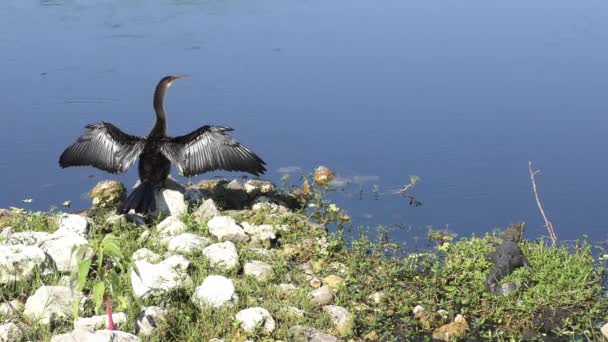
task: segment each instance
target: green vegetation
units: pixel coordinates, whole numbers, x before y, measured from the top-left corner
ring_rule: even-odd
[[[249,243],[237,243],[241,265],[250,260],[259,260],[272,264],[275,277],[272,281],[259,282],[236,269],[225,271],[212,269],[204,256],[189,256],[192,285],[164,296],[139,300],[133,296],[130,280],[131,254],[144,247],[162,255],[167,255],[166,247],[160,243],[153,222],[148,229],[125,223],[105,224],[107,213],[97,212],[92,218],[96,222],[89,241],[95,255],[92,261],[85,261],[72,279],[90,300],[74,309],[81,318],[103,313],[102,300],[105,294],[111,299],[114,312],[125,312],[129,318],[124,331],[133,331],[133,323],[141,307],[163,303],[169,311],[169,319],[153,337],[143,337],[143,341],[207,341],[216,337],[231,341],[257,340],[261,341],[290,340],[289,328],[295,325],[305,325],[336,335],[330,316],[309,300],[311,279],[303,271],[302,264],[312,265],[313,277],[320,279],[333,275],[344,279],[335,292],[334,304],[342,306],[355,316],[355,326],[346,338],[387,341],[429,339],[433,330],[452,321],[457,314],[462,314],[468,322],[467,337],[482,340],[518,340],[524,338],[542,338],[543,334],[574,340],[601,340],[600,328],[608,319],[608,304],[602,294],[602,282],[605,264],[593,258],[591,245],[583,241],[570,246],[546,247],[544,240],[520,242],[531,267],[518,269],[502,281],[518,284],[518,290],[506,296],[491,295],[485,288],[485,281],[492,264],[485,257],[501,241],[494,234],[454,240],[442,237],[435,251],[413,251],[394,243],[389,243],[384,229],[380,229],[378,241],[372,241],[366,233],[349,239],[342,230],[328,235],[322,227],[309,221],[309,217],[325,214],[328,222],[348,218],[339,208],[328,202],[318,203],[299,212],[263,210],[226,211],[221,213],[252,224],[268,224],[287,227],[272,246],[254,246]],[[219,274],[233,279],[239,300],[236,305],[217,310],[197,308],[190,299],[194,290],[209,274]],[[234,318],[240,310],[257,305],[268,310],[277,322],[277,329],[268,336],[259,331],[250,335],[244,332]],[[9,218],[3,217],[0,226],[11,226],[17,231],[55,231],[54,214],[13,210]],[[56,273],[45,274],[39,273],[31,282],[0,286],[0,300],[25,299],[41,286],[58,284],[61,277]],[[37,325],[26,331],[26,340],[45,341],[54,335],[72,330],[72,321],[65,321],[52,328]],[[210,237],[205,223],[199,224],[190,213],[181,218],[190,232]],[[420,304],[430,313],[423,319],[415,319],[412,309]],[[279,283],[293,283],[298,289],[288,293],[277,288]],[[305,311],[303,316],[293,315],[286,307],[295,307]],[[152,231],[148,239],[139,238],[145,229]]]

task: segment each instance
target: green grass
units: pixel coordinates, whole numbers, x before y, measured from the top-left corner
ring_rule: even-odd
[[[329,235],[327,248],[321,248],[318,241],[326,235],[323,229],[309,225],[303,213],[273,213],[266,211],[231,211],[226,213],[241,221],[257,224],[287,225],[290,229],[281,233],[277,244],[269,248],[271,255],[260,255],[247,243],[237,243],[241,266],[251,260],[261,260],[272,265],[276,277],[271,281],[262,284],[244,276],[239,269],[224,271],[212,269],[204,257],[187,257],[191,262],[189,272],[194,284],[189,288],[173,291],[164,296],[139,300],[133,296],[128,271],[112,270],[117,278],[111,294],[114,311],[128,314],[127,331],[132,331],[134,321],[141,307],[165,302],[170,314],[169,323],[144,341],[206,341],[217,336],[230,341],[259,340],[289,340],[288,329],[294,325],[306,325],[332,333],[332,324],[327,314],[309,301],[308,294],[312,289],[300,266],[308,261],[324,261],[314,275],[320,279],[331,274],[341,276],[346,282],[336,293],[335,304],[343,306],[355,315],[355,328],[351,337],[361,337],[374,331],[382,341],[405,340],[428,336],[433,329],[451,321],[458,314],[463,314],[469,323],[469,336],[476,339],[501,340],[520,339],[524,333],[539,336],[543,333],[569,339],[600,340],[599,328],[608,318],[608,307],[601,288],[604,265],[593,258],[589,243],[549,248],[541,241],[525,241],[521,246],[530,263],[531,268],[520,268],[503,280],[520,284],[520,289],[509,296],[493,296],[483,288],[491,265],[484,255],[492,251],[499,239],[492,235],[462,239],[444,244],[435,252],[411,254],[397,245],[372,241],[364,234],[347,244],[342,233]],[[94,246],[110,233],[118,237],[127,264],[133,252],[144,247],[165,256],[167,249],[159,241],[153,227],[150,238],[142,242],[139,237],[144,228],[130,224],[106,226],[104,214],[98,212],[90,241]],[[220,274],[233,279],[239,300],[236,305],[218,310],[197,308],[191,301],[192,292],[210,274]],[[276,320],[277,330],[268,336],[258,333],[246,335],[233,320],[237,312],[251,306],[265,307]],[[24,300],[40,286],[57,284],[60,277],[55,273],[44,275],[40,273],[30,282],[0,287],[2,301],[17,298]],[[32,230],[53,232],[56,228],[55,216],[43,213],[23,212],[14,215],[9,223],[18,231]],[[56,334],[71,331],[72,322],[64,322],[53,328],[37,326],[28,331],[26,339],[46,341]],[[426,329],[414,319],[412,310],[419,303],[430,312],[445,310],[448,315],[436,318]],[[182,217],[190,232],[209,237],[205,223],[199,224],[189,214]],[[80,317],[101,314],[90,301],[79,312]],[[281,293],[276,286],[281,283],[293,283],[300,288],[291,294]],[[96,280],[94,271],[90,273],[84,287],[85,294],[90,293]],[[297,317],[284,310],[288,306],[304,309],[305,317]],[[385,294],[377,304],[368,297],[377,291]],[[557,318],[550,315],[551,310],[560,312]]]

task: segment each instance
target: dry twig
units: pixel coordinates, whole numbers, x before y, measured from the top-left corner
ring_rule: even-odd
[[[541,171],[539,170],[534,170],[531,161],[529,161],[529,171],[531,179],[533,192],[535,196],[536,202],[542,217],[545,223],[545,227],[547,228],[553,246],[557,245],[557,238],[554,231],[552,224],[549,220],[544,210],[539,197],[535,180],[535,176]]]

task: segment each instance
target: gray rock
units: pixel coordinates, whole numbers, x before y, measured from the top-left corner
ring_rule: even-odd
[[[274,273],[273,269],[271,265],[261,261],[252,261],[246,263],[244,267],[244,274],[250,276],[254,277],[257,281],[261,282],[265,282],[270,280],[274,277]]]
[[[134,324],[135,335],[136,334],[140,336],[152,336],[155,332],[162,324],[167,322],[168,311],[158,306],[151,306],[149,307],[144,307],[139,313]]]
[[[222,268],[228,270],[238,266],[239,264],[238,255],[236,247],[233,242],[227,241],[226,242],[213,244],[203,249],[203,254],[209,261],[212,267]]]
[[[168,188],[164,188],[160,190],[155,192],[156,205],[157,209],[153,214],[153,216],[179,216],[187,212],[187,205],[185,201],[184,193],[177,190],[173,190]]]
[[[0,304],[0,316],[11,317],[18,316],[24,309],[24,304],[20,301],[16,299],[6,302]]]
[[[193,282],[187,273],[187,269],[190,262],[180,255],[176,255],[168,258],[159,263],[155,264],[142,260],[134,262],[139,272],[139,276],[132,268],[131,273],[131,283],[134,295],[137,299],[145,298],[153,294],[163,294],[171,290],[188,286]]]
[[[77,235],[85,239],[87,238],[90,232],[92,225],[92,221],[88,218],[83,216],[72,214],[62,214],[59,219],[58,228],[53,235],[58,236],[64,236]]]
[[[236,314],[235,318],[237,322],[240,322],[240,325],[243,330],[248,333],[252,333],[255,332],[257,327],[260,326],[263,333],[269,333],[275,330],[276,324],[274,319],[266,309],[259,307],[254,307],[242,310]]]
[[[141,248],[134,252],[132,256],[132,260],[135,262],[136,261],[146,261],[153,264],[160,262],[163,258],[158,254],[146,248]]]
[[[313,303],[321,306],[331,304],[333,301],[333,293],[330,287],[326,286],[323,286],[310,292],[311,300]]]
[[[340,336],[346,336],[351,334],[353,330],[354,326],[354,317],[346,308],[339,306],[331,305],[323,306],[323,310],[329,314],[335,329]]]
[[[287,312],[290,315],[297,318],[303,318],[305,315],[305,311],[302,310],[296,307],[287,306],[282,309]]]
[[[105,315],[101,315],[89,317],[81,317],[77,318],[74,322],[74,330],[86,330],[90,331],[101,330],[108,328],[109,323],[108,316],[104,314]],[[127,314],[120,312],[116,313],[112,313],[112,319],[116,329],[120,330],[126,325],[127,319]]]
[[[204,248],[208,246],[212,242],[207,238],[196,234],[188,233],[182,233],[182,234],[175,236],[170,239],[167,247],[169,251],[174,253],[187,255],[196,254],[201,254]]]
[[[84,257],[91,256],[91,254],[79,250],[78,247],[88,244],[88,241],[82,236],[64,230],[60,235],[55,235],[50,239],[42,243],[40,247],[54,262],[58,271],[61,272],[70,272],[78,269],[79,258]]]
[[[95,187],[88,193],[92,200],[92,204],[93,208],[100,209],[112,208],[118,206],[126,197],[126,190],[123,184],[117,181],[113,180],[107,180],[97,183]]]
[[[239,226],[233,218],[228,216],[217,216],[209,220],[207,224],[210,235],[211,234],[218,238],[218,240],[222,241],[243,242],[249,240],[249,237],[245,232],[241,226]]]
[[[246,222],[242,222],[242,226],[244,231],[250,236],[253,242],[259,242],[267,244],[271,241],[276,239],[276,229],[271,225],[266,224],[260,225],[253,225]]]
[[[187,188],[184,193],[184,197],[186,201],[189,205],[195,205],[199,203],[204,199],[204,195],[202,191],[198,189],[194,188]]]
[[[124,332],[116,330],[112,331],[108,330],[100,330],[93,332],[85,330],[75,330],[69,333],[54,336],[51,338],[51,342],[84,342],[82,341],[91,342],[139,342],[140,340],[137,336]]]
[[[5,324],[0,325],[0,342],[16,342],[21,341],[23,337],[23,333],[21,329],[17,324],[10,322]]]
[[[237,302],[238,298],[235,292],[234,286],[232,280],[219,275],[208,275],[201,285],[196,288],[192,300],[198,307],[210,306],[214,308],[218,308],[226,304]]]
[[[24,316],[29,319],[44,325],[48,325],[62,319],[71,319],[73,311],[73,302],[79,298],[73,294],[71,288],[60,286],[42,286],[31,296],[27,300],[25,305]]]
[[[217,207],[213,199],[206,199],[193,214],[194,218],[197,223],[202,223],[207,221],[215,217],[220,215],[220,212]]]
[[[170,239],[172,237],[180,234],[186,232],[187,228],[184,222],[183,222],[176,216],[169,216],[159,223],[156,228],[159,233],[159,237],[162,242],[168,242]]]
[[[290,328],[289,331],[292,336],[290,341],[295,342],[337,342],[340,340],[335,337],[310,327],[297,325]]]
[[[0,246],[0,284],[7,284],[17,282],[27,281],[31,279],[35,273],[36,270],[42,270],[46,262],[46,256],[43,250],[35,246],[13,245],[7,246]]]

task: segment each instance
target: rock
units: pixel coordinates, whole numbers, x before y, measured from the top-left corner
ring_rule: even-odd
[[[249,179],[243,186],[244,189],[251,199],[260,195],[267,195],[275,193],[276,189],[273,183],[269,181]]]
[[[169,216],[155,226],[159,234],[159,239],[163,242],[167,243],[170,239],[172,237],[180,234],[186,232],[187,228],[186,224],[180,220],[177,216]]]
[[[187,255],[196,254],[201,254],[204,248],[208,246],[212,242],[207,238],[196,234],[188,233],[182,233],[182,234],[175,236],[170,239],[167,247],[169,251],[174,253]]]
[[[50,341],[53,342],[79,342],[83,341],[92,342],[139,342],[140,340],[137,336],[124,332],[116,330],[112,331],[108,330],[100,330],[93,332],[85,330],[75,330],[69,333],[53,336]]]
[[[465,336],[468,329],[468,323],[462,315],[457,315],[453,322],[445,325],[441,327],[434,330],[432,334],[433,339],[441,341],[451,341],[459,339]]]
[[[339,306],[331,305],[323,306],[323,310],[329,314],[335,329],[339,336],[345,336],[349,335],[353,332],[354,324],[354,317],[346,308]]]
[[[316,289],[322,286],[322,283],[320,279],[316,277],[311,277],[309,281],[309,284],[311,287]]]
[[[90,232],[92,225],[92,220],[86,217],[78,215],[72,214],[63,214],[59,220],[58,229],[54,232],[53,236],[68,236],[74,234],[86,239]]]
[[[248,195],[242,183],[240,183],[236,178],[226,185],[224,199],[228,207],[240,210],[247,204],[248,200]]]
[[[379,336],[377,332],[376,331],[372,331],[368,333],[363,337],[365,341],[377,341],[379,340]]]
[[[0,245],[14,245],[37,246],[47,240],[52,238],[53,234],[46,232],[28,231],[15,233],[12,227],[8,227],[3,230],[2,236],[4,237],[4,240],[0,239]]]
[[[274,273],[273,269],[271,265],[261,261],[252,261],[245,264],[244,269],[244,274],[249,276],[253,276],[258,282],[265,282],[270,280],[274,277]]]
[[[105,221],[106,225],[125,225],[129,223],[132,223],[138,226],[142,226],[145,225],[145,218],[139,214],[135,213],[130,213],[126,214],[112,214],[107,217]]]
[[[279,290],[284,293],[290,293],[295,291],[298,289],[294,284],[288,283],[283,283],[278,285]]]
[[[335,178],[335,174],[332,170],[325,166],[319,166],[315,171],[313,175],[313,178],[315,182],[316,183],[323,186],[328,184]]]
[[[193,282],[186,272],[190,262],[180,255],[176,255],[168,258],[159,263],[155,264],[142,260],[134,262],[139,272],[139,276],[132,268],[131,273],[131,283],[134,295],[137,299],[145,298],[152,294],[163,294],[171,290],[188,286]]]
[[[372,301],[373,303],[377,304],[381,303],[382,300],[385,296],[384,292],[380,291],[378,292],[376,292],[368,296],[368,300]]]
[[[271,241],[276,240],[276,229],[271,225],[266,224],[260,225],[253,225],[246,222],[242,222],[243,231],[249,235],[250,235],[252,242],[256,242],[266,244],[264,245],[269,246]]]
[[[126,190],[123,184],[117,181],[111,180],[106,180],[100,182],[96,184],[94,188],[90,190],[89,195],[92,200],[92,207],[98,209],[116,208],[126,197]]]
[[[228,270],[238,266],[239,264],[238,255],[236,247],[233,242],[227,241],[226,242],[213,244],[203,249],[203,254],[209,261],[212,267],[217,267],[222,268]]]
[[[323,284],[328,286],[333,290],[335,291],[344,286],[344,279],[338,276],[334,275],[330,275],[323,278]]]
[[[14,323],[10,322],[5,324],[0,325],[0,342],[15,342],[23,340],[23,333],[20,327]]]
[[[146,248],[142,248],[140,249],[139,249],[133,253],[132,258],[133,262],[138,261],[146,261],[153,264],[160,262],[163,258],[158,254]]]
[[[232,217],[226,216],[217,216],[209,220],[207,224],[210,235],[211,234],[218,238],[218,240],[222,241],[243,242],[248,241],[249,237],[241,227],[236,222]]]
[[[314,273],[312,266],[312,262],[310,261],[307,262],[301,265],[301,267],[304,273],[308,275],[313,275]]]
[[[195,205],[199,203],[204,199],[204,195],[202,191],[198,189],[192,188],[187,188],[184,193],[184,198],[189,205]]]
[[[289,314],[294,317],[299,318],[303,318],[305,315],[305,311],[302,310],[296,307],[295,307],[287,306],[289,307],[284,307],[284,310]]]
[[[43,242],[40,247],[54,262],[56,267],[59,272],[69,272],[77,270],[79,261],[84,257],[89,257],[93,255],[77,248],[88,244],[88,241],[83,237],[77,234],[71,233],[67,231],[60,233],[66,235],[55,235],[50,239]]]
[[[269,258],[274,258],[275,254],[275,250],[272,250],[261,248],[250,247],[248,250],[258,256]]]
[[[15,233],[15,231],[13,227],[9,226],[6,226],[0,233],[0,241],[2,241],[8,239],[11,235]],[[0,210],[4,210],[5,209],[0,209]],[[1,218],[1,214],[0,216]]]
[[[224,196],[226,190],[225,188],[228,183],[225,179],[204,179],[193,185],[189,188],[195,189],[201,192],[203,196],[212,198],[216,199],[220,198]]]
[[[220,216],[220,212],[216,206],[213,199],[208,199],[203,202],[193,214],[195,221],[200,224],[205,222],[213,218],[213,217]]]
[[[608,323],[604,324],[601,328],[601,332],[603,336],[607,339],[608,339]]]
[[[290,210],[285,206],[281,204],[273,203],[273,199],[263,196],[258,198],[253,202],[252,209],[254,211],[266,211],[274,213],[276,212],[281,213],[286,213]]]
[[[414,316],[418,323],[423,329],[428,330],[435,326],[439,323],[439,317],[433,313],[429,312],[420,305],[417,305],[413,310]]]
[[[32,321],[36,321],[43,325],[47,325],[52,324],[62,319],[71,319],[73,311],[73,302],[79,298],[74,296],[70,288],[62,286],[42,286],[31,296],[27,300],[25,305],[24,316]]]
[[[330,287],[326,286],[323,286],[319,288],[310,292],[311,300],[313,303],[319,305],[319,306],[331,304],[333,301],[333,293]]]
[[[167,322],[168,311],[158,306],[151,306],[149,307],[144,307],[139,313],[134,324],[135,335],[136,334],[140,336],[150,336],[154,334],[157,329],[163,324]]]
[[[322,271],[326,266],[325,261],[321,260],[317,260],[317,261],[312,262],[311,266],[313,271],[316,272]]]
[[[252,333],[256,331],[258,326],[261,327],[262,333],[269,333],[275,330],[276,324],[274,319],[266,309],[259,307],[254,307],[242,310],[236,314],[235,318],[237,322],[240,322],[240,325],[243,330],[248,333]]]
[[[295,342],[337,342],[340,340],[335,337],[310,327],[297,325],[290,328],[288,332],[292,335],[290,341]]]
[[[0,284],[8,284],[16,282],[28,281],[32,278],[37,270],[42,270],[44,265],[46,264],[46,256],[43,250],[35,246],[14,245],[10,246],[0,246]]]
[[[0,316],[10,317],[17,316],[24,310],[24,304],[20,301],[16,299],[6,302],[0,304]],[[1,338],[0,341],[2,341]]]
[[[183,192],[177,190],[173,190],[168,188],[164,188],[158,191],[155,191],[156,210],[151,216],[179,216],[186,213],[188,208],[185,200]]]
[[[81,317],[77,318],[74,322],[74,330],[86,330],[91,331],[100,330],[108,328],[109,323],[108,316],[106,314],[102,315],[88,317]],[[112,319],[116,329],[120,330],[125,326],[127,321],[127,317],[125,313],[119,312],[117,313],[112,313]]]
[[[198,307],[210,306],[214,308],[218,308],[228,303],[237,301],[238,300],[232,280],[220,275],[208,275],[201,285],[196,288],[192,300]]]

